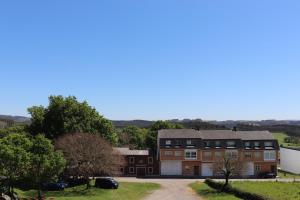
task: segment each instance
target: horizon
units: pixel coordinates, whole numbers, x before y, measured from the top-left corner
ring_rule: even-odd
[[[207,121],[221,121],[232,120],[255,121],[272,119],[297,121],[300,117],[300,95],[298,91],[300,87],[300,39],[300,2],[292,0],[287,2],[261,1],[243,2],[235,0],[225,2],[197,1],[182,2],[178,1],[149,1],[143,2],[135,0],[127,2],[115,0],[111,1],[90,1],[86,3],[68,0],[63,2],[59,1],[43,2],[31,0],[24,2],[2,2],[0,8],[0,24],[2,28],[0,35],[0,75],[1,95],[0,114],[24,116],[28,117],[27,108],[36,105],[47,106],[49,95],[75,96],[80,101],[85,100],[106,118],[113,120],[125,120],[140,119],[145,120],[188,119],[201,119]]]

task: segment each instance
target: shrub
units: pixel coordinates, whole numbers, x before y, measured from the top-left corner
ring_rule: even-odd
[[[269,200],[269,198],[253,193],[243,191],[239,189],[231,187],[230,185],[224,188],[224,184],[220,182],[216,182],[210,179],[206,179],[205,182],[206,184],[212,188],[217,190],[220,191],[235,195],[236,197],[241,198],[245,200]]]

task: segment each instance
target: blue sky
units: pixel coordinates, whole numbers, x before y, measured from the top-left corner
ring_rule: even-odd
[[[27,115],[27,107],[34,105],[47,105],[49,95],[74,95],[80,100],[86,100],[108,119],[151,119],[200,118],[208,120],[243,119],[300,119],[300,1],[269,1],[263,0],[251,1],[191,0],[187,1],[169,0],[160,1],[152,0],[63,1],[59,0],[39,1],[20,1],[9,0],[0,2],[0,114]]]

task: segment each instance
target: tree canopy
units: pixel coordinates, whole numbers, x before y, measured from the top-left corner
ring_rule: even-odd
[[[39,106],[34,106],[28,109],[29,114],[30,112],[32,118],[32,122],[29,127],[30,133],[34,135],[41,133],[45,134],[47,138],[53,139],[66,133],[70,133],[81,132],[99,134],[108,141],[114,145],[117,141],[117,135],[115,131],[111,122],[99,114],[96,110],[97,109],[90,107],[86,101],[80,102],[73,96],[66,97],[60,96],[49,96],[49,104],[47,107]]]

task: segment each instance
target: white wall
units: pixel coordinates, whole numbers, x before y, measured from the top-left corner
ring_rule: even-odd
[[[280,148],[280,163],[281,169],[285,171],[290,172],[297,174],[300,174],[300,151],[283,148]]]

